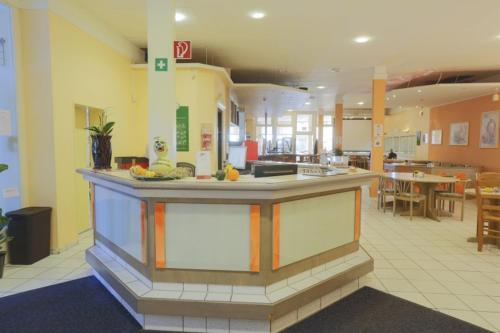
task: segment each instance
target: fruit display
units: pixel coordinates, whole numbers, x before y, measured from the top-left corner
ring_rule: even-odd
[[[217,180],[221,181],[225,180],[236,181],[239,179],[240,175],[238,170],[234,168],[231,164],[227,164],[224,170],[219,170],[213,175]]]
[[[238,180],[240,175],[238,170],[234,169],[231,169],[226,176],[228,180],[232,181],[236,181]]]
[[[157,174],[153,171],[151,171],[140,166],[140,165],[137,165],[133,166],[129,169],[132,176],[146,177],[147,178],[157,177]]]
[[[215,175],[215,178],[220,181],[223,181],[225,178],[225,172],[222,170],[218,170]]]

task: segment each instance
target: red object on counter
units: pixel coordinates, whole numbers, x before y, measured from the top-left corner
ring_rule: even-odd
[[[145,157],[140,157],[128,156],[126,157],[115,157],[115,163],[117,163],[117,165],[118,169],[127,170],[131,168],[131,167],[135,165],[139,165],[144,168],[147,169],[149,166],[149,159]]]
[[[247,148],[247,153],[246,157],[247,161],[254,161],[258,160],[258,142],[256,141],[250,140],[246,140],[244,143]]]

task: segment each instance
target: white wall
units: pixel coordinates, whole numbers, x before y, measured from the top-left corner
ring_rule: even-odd
[[[364,151],[371,151],[371,128],[372,120],[343,120],[343,150],[346,151],[352,150],[357,151],[361,150]]]
[[[16,87],[13,42],[12,37],[10,8],[0,3],[0,37],[6,40],[4,53],[5,63],[3,65],[2,52],[0,48],[0,110],[8,110],[11,116],[10,123],[12,130],[11,135],[7,136],[0,135],[0,163],[5,163],[9,165],[9,169],[0,175],[0,206],[5,212],[17,209],[21,206],[20,195],[5,198],[3,191],[6,189],[13,189],[18,192],[20,191],[19,158],[17,120],[16,95]]]

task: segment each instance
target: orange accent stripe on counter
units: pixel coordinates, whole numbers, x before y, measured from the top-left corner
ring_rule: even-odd
[[[273,250],[272,269],[275,270],[279,268],[280,266],[280,204],[278,203],[273,205],[273,233],[272,231],[273,237]]]
[[[165,229],[166,219],[165,221],[166,213],[165,214],[166,207],[166,203],[156,203],[155,206],[155,251],[156,268],[166,268],[165,235]]]
[[[356,196],[355,203],[355,217],[354,236],[354,240],[359,240],[360,236],[361,218],[361,190],[357,189],[355,193],[355,198]]]
[[[91,219],[92,225],[94,232],[96,229],[96,216],[95,197],[95,184],[91,183],[90,186],[90,198],[91,214]]]
[[[250,205],[250,248],[251,252],[250,263],[250,272],[260,272],[260,205]]]
[[[147,265],[147,258],[146,231],[146,224],[147,218],[146,220],[147,210],[147,206],[145,201],[141,201],[141,246],[142,262]]]

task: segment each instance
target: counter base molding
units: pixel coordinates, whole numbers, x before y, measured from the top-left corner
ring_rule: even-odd
[[[373,260],[359,245],[361,226],[361,186],[369,184],[375,175],[362,169],[347,175],[324,177],[296,175],[259,179],[243,175],[238,182],[187,179],[167,182],[140,182],[130,178],[127,172],[80,169],[85,178],[91,182],[95,245],[86,251],[86,260],[92,266],[95,275],[145,329],[184,332],[277,332],[307,317],[358,289],[360,278],[373,270]]]
[[[86,258],[94,270],[94,274],[103,284],[124,306],[143,328],[153,330],[167,330],[179,332],[240,332],[244,326],[251,332],[278,332],[325,308],[360,288],[359,279],[373,270],[373,259],[361,248],[355,252],[273,284],[262,287],[256,286],[176,283],[157,284],[149,280],[122,261],[101,243],[87,250]]]

